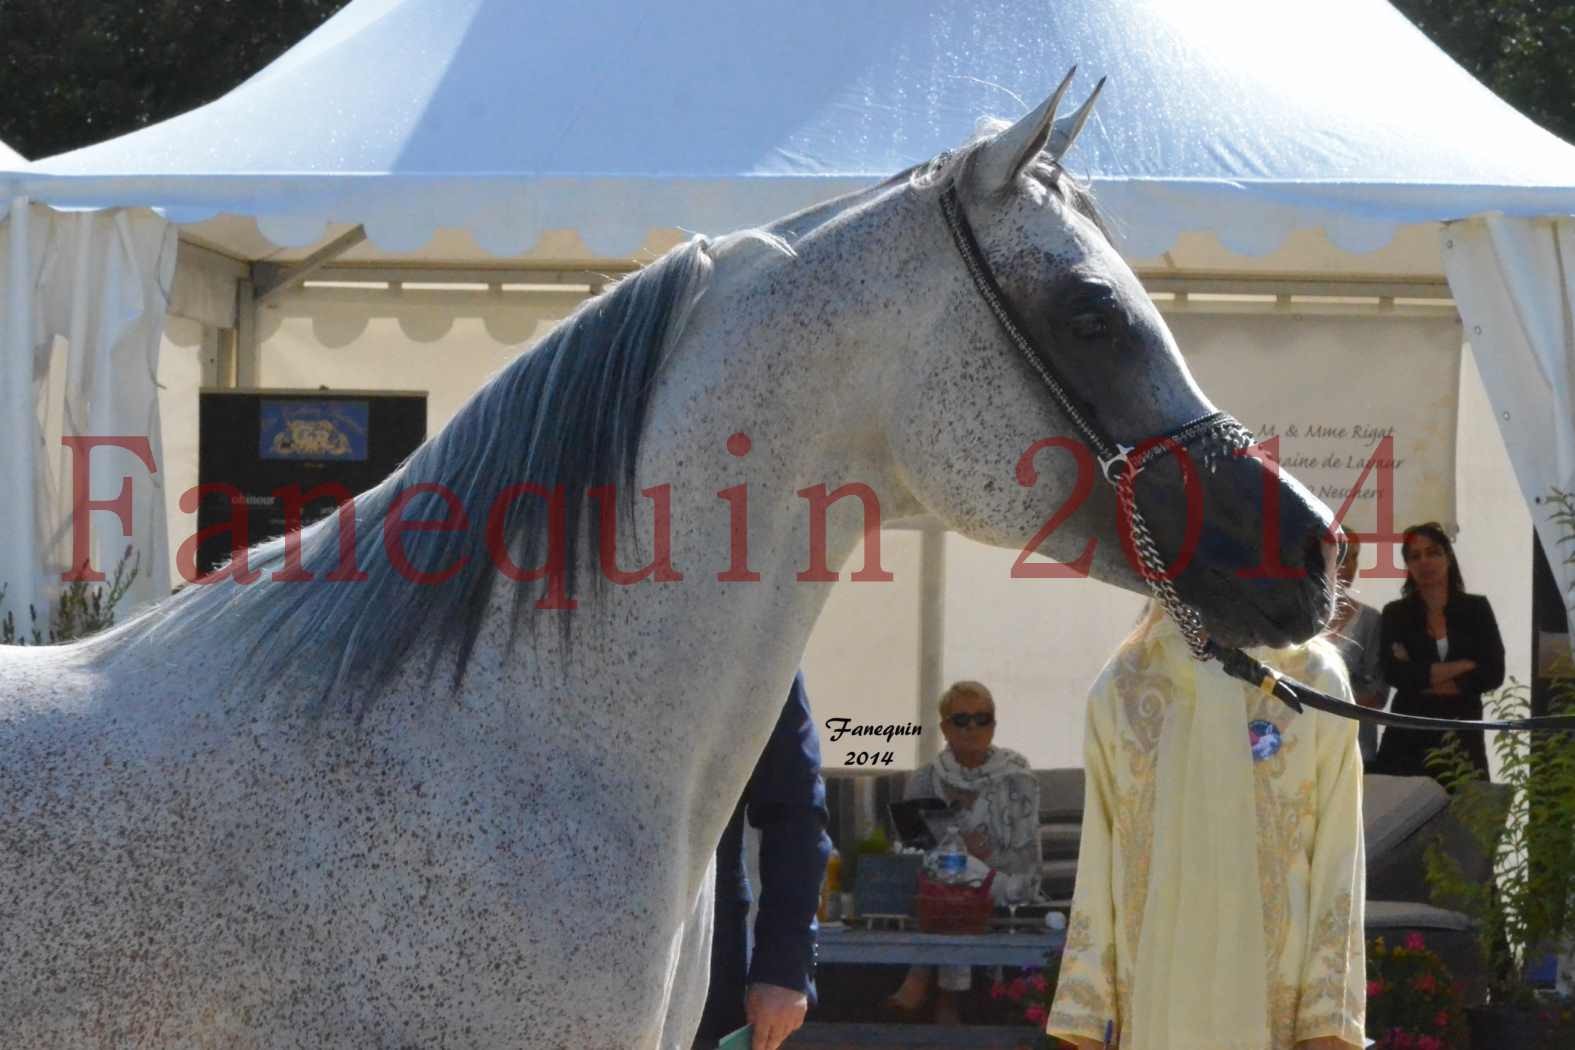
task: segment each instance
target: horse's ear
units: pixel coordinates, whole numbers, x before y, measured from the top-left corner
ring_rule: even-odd
[[[1089,96],[1076,112],[1064,120],[1055,123],[1049,141],[1049,152],[1053,160],[1058,162],[1071,146],[1083,128],[1107,79],[1102,76]]]
[[[1051,136],[1057,109],[1076,72],[1075,65],[1049,98],[1033,111],[997,135],[982,147],[975,160],[976,172],[980,188],[987,194],[993,195],[1008,190],[1021,173],[1045,147]]]

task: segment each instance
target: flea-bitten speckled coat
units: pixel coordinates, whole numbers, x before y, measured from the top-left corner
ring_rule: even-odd
[[[1085,807],[1077,883],[1058,989],[1047,1029],[1053,1035],[1101,1040],[1114,1020],[1121,1050],[1288,1050],[1304,1040],[1331,1036],[1362,1047],[1365,1009],[1363,914],[1365,864],[1361,812],[1362,770],[1353,722],[1309,710],[1302,714],[1224,675],[1217,664],[1195,662],[1176,628],[1166,620],[1117,652],[1093,687],[1087,714]],[[1324,642],[1291,650],[1255,650],[1253,655],[1328,693],[1349,699],[1349,688],[1338,658]]]

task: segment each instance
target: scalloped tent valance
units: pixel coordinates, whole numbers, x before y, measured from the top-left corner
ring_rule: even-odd
[[[362,224],[375,247],[430,258],[438,230],[465,231],[484,251],[509,257],[530,251],[546,229],[575,229],[592,257],[628,258],[659,229],[718,232],[762,221],[883,177],[967,139],[980,115],[1014,116],[1039,99],[1070,64],[1082,67],[1075,93],[1108,74],[1107,90],[1071,161],[1095,180],[1129,257],[1156,257],[1187,231],[1207,231],[1241,255],[1271,253],[1296,229],[1321,229],[1336,247],[1361,252],[1385,245],[1398,226],[1492,212],[1521,216],[1575,213],[1575,150],[1520,116],[1448,59],[1383,0],[1333,0],[1316,11],[1249,0],[1110,0],[1094,5],[1038,0],[875,0],[862,4],[703,0],[645,10],[610,0],[565,5],[533,0],[357,0],[287,54],[217,102],[164,123],[0,177],[5,192],[67,209],[149,205],[180,224],[247,215],[271,244],[202,234],[242,259],[317,243],[334,226]]]

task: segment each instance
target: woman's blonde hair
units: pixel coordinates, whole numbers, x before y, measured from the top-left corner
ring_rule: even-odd
[[[971,680],[960,680],[949,686],[942,695],[939,702],[939,713],[944,718],[950,715],[950,704],[957,698],[965,696],[971,696],[989,702],[993,709],[995,702],[993,696],[989,689],[979,682]]]

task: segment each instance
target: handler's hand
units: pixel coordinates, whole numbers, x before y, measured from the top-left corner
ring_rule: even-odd
[[[754,1027],[751,1050],[777,1050],[787,1038],[803,1024],[807,1011],[807,997],[805,993],[768,984],[758,983],[750,986],[746,998],[745,1008],[746,1018]]]

